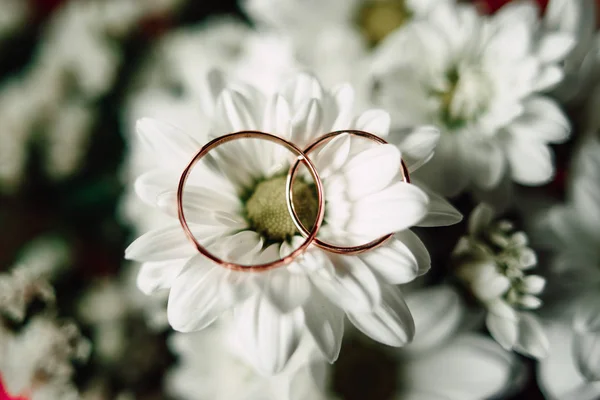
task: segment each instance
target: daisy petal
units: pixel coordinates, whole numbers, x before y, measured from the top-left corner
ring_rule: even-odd
[[[202,145],[196,140],[178,128],[172,125],[158,120],[147,118],[142,118],[136,122],[136,130],[141,140],[153,152],[161,166],[181,171]]]
[[[346,163],[346,165],[342,168],[347,186],[347,195],[351,200],[358,199],[381,190],[387,186],[398,173],[400,166],[400,152],[394,145],[387,144],[373,147],[361,152]]]
[[[147,262],[142,264],[137,276],[137,286],[142,292],[148,295],[152,294],[162,289],[167,289],[171,287],[175,279],[179,274],[187,261],[187,259],[183,259],[181,260],[172,260],[153,262]]]
[[[274,270],[269,272],[266,281],[266,285],[264,293],[266,298],[282,313],[287,313],[301,306],[308,298],[311,294],[310,283],[305,274],[291,274],[285,270]]]
[[[179,179],[176,173],[166,170],[156,169],[143,174],[137,178],[134,185],[135,191],[139,198],[146,203],[153,206],[157,206],[157,200],[159,195],[167,191],[171,191],[176,189]]]
[[[415,322],[416,330],[415,340],[410,344],[409,349],[412,351],[424,351],[429,350],[445,342],[456,335],[463,320],[464,311],[464,307],[458,294],[454,289],[449,286],[444,285],[422,290],[409,294],[406,299],[408,305],[412,313]]]
[[[356,129],[369,132],[381,137],[385,137],[388,135],[391,121],[389,113],[383,110],[375,109],[365,111],[359,116],[354,124],[355,128]]]
[[[486,325],[492,336],[501,346],[508,350],[512,349],[515,344],[516,344],[518,335],[518,329],[517,327],[518,321],[510,318],[505,318],[499,315],[489,312],[486,318]]]
[[[429,126],[424,126],[411,129],[392,132],[390,136],[390,141],[397,145],[400,149],[402,153],[402,157],[406,164],[409,172],[413,172],[432,158],[434,154],[434,150],[440,138],[440,133],[437,128]]]
[[[233,132],[245,130],[254,130],[258,129],[258,124],[255,118],[251,111],[252,108],[248,100],[240,93],[226,88],[220,95],[217,104],[215,112],[220,117],[216,119],[225,123],[224,129],[227,131]]]
[[[466,158],[467,166],[471,172],[471,178],[475,185],[483,189],[490,189],[497,186],[505,172],[506,162],[504,154],[499,146],[494,142],[487,140],[475,140],[470,143],[471,147],[469,151],[469,157]]]
[[[577,367],[584,377],[591,382],[600,380],[600,334],[596,332],[585,333],[575,332],[572,343],[574,355]]]
[[[186,332],[201,330],[215,321],[224,309],[219,296],[219,283],[226,271],[225,269],[207,259],[201,255],[197,255],[186,264],[174,282],[170,291],[167,309],[167,314],[170,325],[177,331]]]
[[[517,183],[530,186],[541,185],[548,182],[554,174],[553,159],[550,149],[545,145],[540,143],[527,140],[514,139],[509,141],[507,148],[507,154],[510,165],[513,178]]]
[[[539,45],[538,54],[541,60],[547,63],[558,62],[562,60],[571,50],[575,44],[574,38],[570,34],[559,32],[554,33],[547,33],[541,40]]]
[[[423,190],[427,195],[429,199],[427,214],[416,226],[425,227],[446,226],[453,225],[461,221],[463,217],[461,213],[444,198],[423,185],[419,182],[412,182],[417,186]]]
[[[133,243],[131,243],[125,251],[125,258],[142,262],[151,261],[166,261],[191,257],[198,253],[188,240],[181,226],[178,224],[150,231],[136,239]]]
[[[318,276],[311,280],[319,289],[324,294],[328,297],[330,301],[347,311],[348,310],[367,311],[371,310],[379,304],[381,300],[381,294],[379,282],[366,264],[356,257],[350,256],[330,255],[329,258],[334,267],[333,269],[323,268],[318,270]]]
[[[351,233],[375,239],[386,234],[405,230],[421,221],[427,213],[428,203],[427,195],[420,189],[414,185],[403,182],[398,182],[377,193],[371,195],[354,203],[352,212],[346,229]]]
[[[321,352],[331,364],[337,360],[340,351],[344,328],[344,313],[341,309],[334,305],[317,290],[314,290],[304,307],[305,323],[307,328]]]
[[[361,331],[373,339],[387,345],[397,347],[404,346],[412,340],[415,332],[415,325],[410,311],[403,298],[399,287],[390,285],[382,285],[382,301],[380,305],[371,312],[364,313],[358,312],[348,312],[348,316],[351,322]]]
[[[471,334],[463,334],[447,345],[440,349],[414,359],[407,367],[404,377],[409,386],[417,390],[429,391],[452,400],[472,400],[496,398],[506,398],[505,393],[514,388],[514,378],[518,364],[516,358],[511,354],[505,351],[493,341],[481,335]],[[438,397],[427,397],[426,399],[438,400]],[[432,384],[431,377],[435,377],[435,384]],[[474,381],[473,376],[478,376]]]
[[[299,309],[295,313],[282,314],[264,297],[258,295],[250,298],[234,310],[235,326],[240,335],[238,335],[239,341],[246,352],[249,360],[260,371],[266,374],[271,375],[278,373],[284,368],[299,345],[302,322],[302,314]]]
[[[430,263],[429,255],[426,248],[417,236],[409,230],[398,233],[383,246],[369,252],[363,254],[359,257],[387,283],[396,284],[408,283],[431,268]]]
[[[517,341],[515,345],[515,350],[527,355],[530,355],[536,358],[544,358],[548,354],[549,348],[549,342],[547,337],[541,324],[533,314],[525,312],[521,312],[519,315],[519,322],[518,327],[519,331]]]

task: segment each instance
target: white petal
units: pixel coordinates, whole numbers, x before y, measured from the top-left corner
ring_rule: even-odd
[[[478,187],[485,189],[490,189],[497,186],[505,172],[506,160],[501,148],[494,142],[487,140],[481,140],[477,141],[472,141],[468,152],[469,156],[465,160],[471,173],[471,178]]]
[[[413,172],[432,158],[440,137],[440,132],[437,128],[429,126],[423,126],[412,129],[399,131],[395,131],[390,134],[390,141],[398,146],[402,153],[402,157],[406,164],[410,172]]]
[[[546,282],[545,278],[537,275],[528,275],[523,280],[523,290],[527,293],[533,294],[535,295],[540,294],[543,290],[545,286]]]
[[[183,208],[186,220],[192,223],[222,227],[222,234],[228,230],[240,230],[245,228],[249,225],[247,221],[242,215],[241,204],[238,199],[232,197],[222,192],[216,192],[206,188],[191,188],[185,190],[183,197]],[[177,192],[171,191],[160,194],[157,198],[157,206],[167,214],[177,218],[178,214],[177,199]]]
[[[136,122],[136,130],[142,142],[151,149],[161,166],[178,170],[182,170],[200,148],[202,146],[195,139],[188,135],[178,128],[167,123],[148,118],[142,118]]]
[[[187,260],[186,258],[182,260],[173,260],[153,262],[147,262],[142,264],[138,273],[137,280],[137,286],[142,292],[148,295],[152,294],[162,289],[170,288],[176,277],[178,276]]]
[[[364,333],[373,339],[387,345],[397,347],[404,346],[413,339],[415,331],[415,326],[411,313],[402,296],[402,293],[399,287],[390,285],[382,285],[382,300],[380,305],[371,312],[348,312],[348,317],[355,326]]]
[[[572,343],[575,361],[579,370],[584,377],[590,381],[600,381],[600,333],[596,332],[584,333],[575,332]]]
[[[379,304],[381,300],[381,291],[379,283],[373,273],[368,266],[357,257],[336,255],[330,255],[329,258],[335,267],[331,270],[327,268],[319,270],[320,274],[314,274],[310,276],[313,283],[328,297],[330,301],[347,311],[352,310],[367,311],[371,310]]]
[[[431,262],[427,250],[422,242],[414,233],[409,230],[405,230],[396,234],[383,246],[371,251],[362,254],[360,258],[387,283],[396,284],[408,283],[424,273],[429,270]]]
[[[298,74],[287,84],[284,91],[286,99],[287,99],[293,110],[297,110],[306,103],[309,99],[321,99],[323,96],[323,89],[318,79],[310,74]]]
[[[319,136],[325,133],[322,128],[323,118],[323,110],[318,99],[312,99],[306,103],[304,107],[299,110],[293,117],[292,124],[292,141],[296,144],[302,147],[304,146],[314,138]]]
[[[503,398],[513,386],[517,363],[515,357],[506,352],[491,340],[481,335],[471,334],[464,334],[446,346],[409,362],[402,376],[406,385],[416,391],[430,392],[454,400],[476,400],[494,398]]]
[[[560,32],[552,32],[544,35],[539,44],[538,54],[542,61],[549,63],[560,61],[565,57],[575,44],[574,38],[568,34]]]
[[[546,358],[539,360],[537,380],[546,398],[553,399],[558,399],[597,400],[600,394],[600,384],[597,382],[587,382],[577,368],[575,356],[573,352],[574,339],[571,327],[565,324],[560,323],[556,323],[545,327],[550,341],[550,348],[551,350]]]
[[[569,120],[556,102],[549,98],[540,96],[536,96],[527,99],[524,103],[524,110],[523,114],[510,124],[507,128],[512,134],[515,139],[537,140],[542,142],[561,143],[568,139],[571,132],[571,128]]]
[[[185,235],[183,230],[179,224],[162,228],[150,231],[136,239],[133,243],[131,243],[125,251],[125,258],[138,261],[165,261],[177,259],[181,259],[193,256],[198,253]]]
[[[340,351],[344,328],[344,312],[339,308],[333,304],[317,290],[313,290],[309,299],[304,306],[304,315],[306,327],[312,336],[320,351],[331,364],[337,360]]]
[[[544,68],[541,71],[536,77],[534,83],[533,90],[540,92],[545,91],[549,91],[562,81],[564,77],[564,73],[562,69],[555,65],[549,65]]]
[[[541,324],[534,315],[530,313],[523,312],[519,314],[518,339],[515,345],[515,350],[527,355],[530,355],[536,358],[543,358],[548,354],[549,346],[549,342]]]
[[[486,318],[486,325],[492,336],[501,346],[508,350],[512,349],[516,343],[519,332],[518,331],[518,321],[509,318],[505,318],[499,315],[489,312]]]
[[[263,119],[262,128],[263,131],[274,134],[280,137],[289,138],[291,134],[291,113],[289,105],[283,96],[279,95],[275,95],[270,99],[265,108],[265,114]]]
[[[358,199],[381,190],[388,186],[392,180],[398,173],[400,166],[400,152],[395,146],[387,144],[388,145],[379,145],[361,152],[346,163],[346,165],[342,168],[347,186],[347,194],[351,200]]]
[[[332,126],[331,130],[334,131],[346,129],[351,125],[355,95],[352,85],[348,84],[343,84],[334,90],[334,97],[337,107],[337,112],[338,114]]]
[[[427,214],[428,199],[425,193],[416,186],[403,182],[398,182],[377,193],[371,195],[354,203],[347,230],[358,235],[375,238],[389,233],[402,231],[420,222]]]
[[[494,216],[494,209],[486,203],[481,203],[473,210],[469,218],[468,225],[468,230],[469,234],[475,236],[479,235],[485,231],[488,227],[492,221]]]
[[[252,264],[253,262],[260,253],[263,246],[263,239],[259,234],[253,231],[246,230],[235,234],[221,241],[219,251],[224,260],[247,265]]]
[[[338,136],[331,140],[318,151],[312,158],[322,180],[324,181],[335,172],[339,170],[346,162],[350,152],[351,143],[351,139],[348,134],[344,134]]]
[[[235,325],[239,340],[249,359],[256,369],[265,374],[272,375],[281,371],[286,365],[298,346],[302,329],[302,313],[296,313],[282,314],[262,296],[257,295],[248,299],[240,306],[234,310]]]
[[[538,297],[530,295],[521,295],[518,300],[518,304],[522,307],[526,309],[536,309],[542,306],[542,302]]]
[[[220,94],[215,111],[219,117],[220,121],[225,124],[225,129],[231,132],[246,130],[255,130],[259,128],[258,124],[252,112],[252,106],[246,98],[242,94],[232,90],[226,89]]]
[[[518,183],[531,186],[540,185],[549,182],[554,173],[553,158],[550,150],[546,145],[526,140],[512,140],[508,143],[507,150],[507,155],[511,168],[512,177]]]
[[[416,226],[425,227],[446,226],[453,225],[461,221],[463,217],[461,213],[444,198],[431,190],[419,182],[411,182],[422,189],[427,195],[429,199],[427,214]]]
[[[383,137],[387,136],[389,131],[391,119],[389,113],[383,110],[375,109],[365,111],[359,116],[354,124],[355,129],[361,130]]]
[[[310,283],[306,276],[302,274],[293,274],[284,269],[277,269],[268,272],[264,294],[281,313],[286,313],[291,311],[305,303],[305,302],[311,294]]]
[[[157,199],[159,195],[167,191],[176,190],[179,179],[176,174],[169,170],[156,169],[143,174],[137,178],[134,185],[135,191],[139,198],[146,203],[152,206],[157,206]]]
[[[219,283],[226,270],[203,256],[199,255],[189,260],[173,283],[169,296],[167,311],[169,322],[173,329],[183,332],[189,332],[203,329],[217,319],[224,309],[219,297]]]
[[[417,291],[409,294],[406,299],[408,306],[412,313],[415,322],[416,332],[415,338],[408,348],[412,351],[422,351],[429,350],[441,345],[452,337],[454,337],[459,329],[463,320],[464,310],[464,306],[457,292],[449,286],[444,285]]]

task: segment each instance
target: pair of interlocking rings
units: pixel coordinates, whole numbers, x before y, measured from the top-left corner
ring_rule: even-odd
[[[323,185],[315,166],[307,155],[336,137],[345,134],[361,137],[380,144],[388,144],[385,140],[371,133],[358,130],[342,130],[324,134],[315,140],[302,150],[292,143],[278,136],[258,131],[242,131],[228,134],[215,138],[202,147],[187,165],[180,178],[177,193],[177,208],[179,221],[186,235],[200,253],[219,265],[229,269],[241,271],[262,271],[271,269],[291,263],[295,258],[303,254],[311,244],[326,251],[338,254],[351,255],[359,254],[373,249],[382,245],[393,236],[393,232],[367,243],[355,246],[341,246],[328,243],[316,237],[323,222],[325,210],[324,205],[325,201]],[[285,147],[296,156],[296,160],[289,169],[286,181],[286,203],[294,224],[300,233],[305,239],[303,243],[288,255],[277,260],[265,263],[252,265],[244,265],[223,260],[212,253],[202,246],[190,230],[184,213],[183,200],[183,195],[185,184],[194,166],[213,149],[225,143],[245,138],[266,140]],[[304,164],[312,176],[316,187],[318,203],[316,219],[311,230],[307,229],[299,219],[294,205],[292,188],[300,163]],[[411,183],[407,167],[402,159],[400,172],[404,182]]]

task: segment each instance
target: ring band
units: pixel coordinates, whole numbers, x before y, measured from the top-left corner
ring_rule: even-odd
[[[243,271],[262,271],[271,269],[291,263],[296,257],[304,253],[308,247],[315,239],[324,217],[324,198],[322,182],[314,165],[302,150],[289,141],[268,133],[257,131],[240,131],[215,138],[203,146],[186,166],[180,178],[177,191],[177,209],[179,221],[186,235],[200,253],[219,265],[232,270]],[[244,265],[223,260],[213,254],[200,244],[191,231],[184,214],[183,203],[183,192],[186,181],[196,163],[213,149],[225,143],[244,138],[250,138],[266,140],[281,145],[296,155],[295,167],[302,163],[307,167],[314,180],[317,192],[318,202],[317,216],[311,231],[305,230],[305,241],[297,248],[288,255],[280,259],[267,263],[252,265]],[[292,211],[289,205],[294,203],[288,202],[288,210]],[[285,200],[289,200],[287,194]]]
[[[367,243],[355,246],[340,246],[325,242],[315,237],[314,244],[321,249],[338,254],[350,255],[359,254],[376,248],[382,245],[395,234],[391,233]],[[388,142],[377,136],[368,132],[357,130],[342,130],[329,133],[321,136],[311,143],[304,149],[304,153],[307,158],[312,151],[336,137],[343,134],[348,134],[365,138],[380,144],[388,144]],[[288,173],[288,178],[286,182],[286,201],[295,226],[301,233],[305,237],[311,233],[307,230],[299,219],[294,206],[292,188],[300,161],[296,161],[291,167]],[[402,159],[401,162],[401,174],[404,181],[410,184],[410,179],[408,169]]]

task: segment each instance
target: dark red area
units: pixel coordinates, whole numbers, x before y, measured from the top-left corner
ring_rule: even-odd
[[[488,14],[492,14],[498,10],[503,6],[513,0],[475,0],[475,2],[483,13]],[[545,10],[548,4],[549,0],[535,0],[539,5],[541,9],[542,15]]]
[[[33,21],[40,21],[45,19],[62,4],[66,2],[66,0],[29,0],[31,6],[31,10],[33,10]]]

